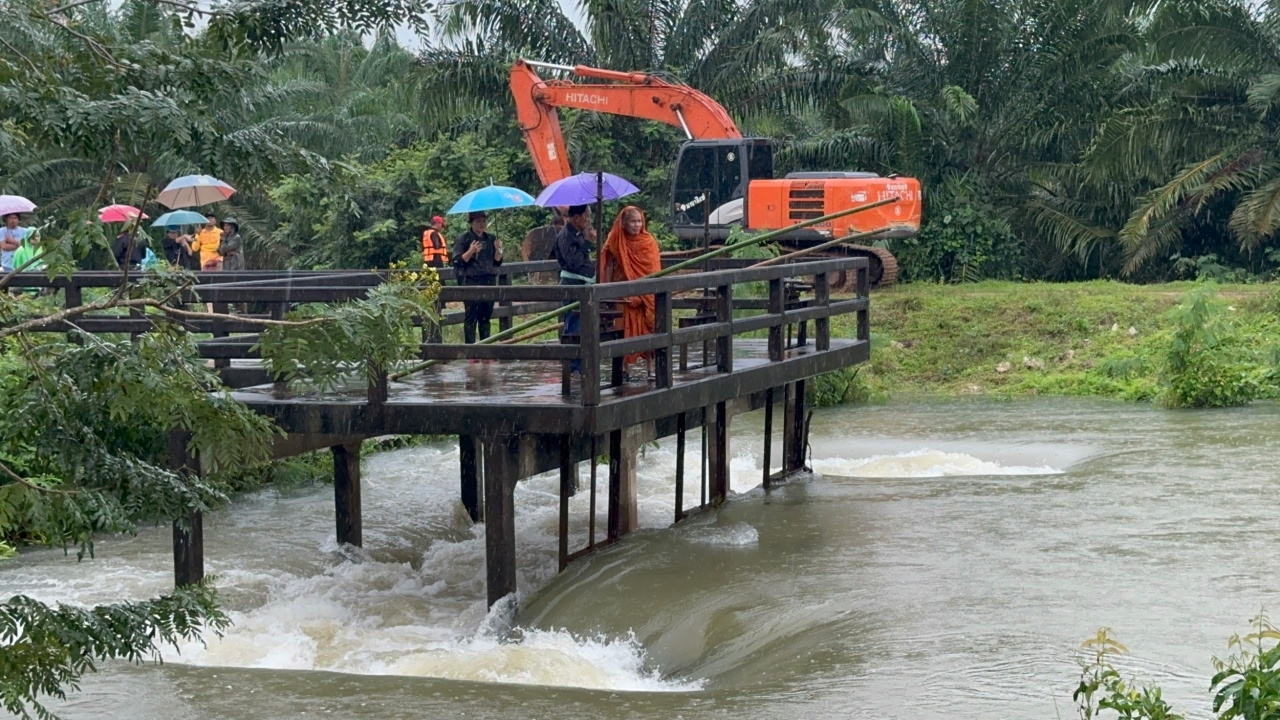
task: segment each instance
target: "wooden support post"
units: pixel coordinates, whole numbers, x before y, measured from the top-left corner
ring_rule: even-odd
[[[716,339],[717,366],[720,373],[733,373],[733,351],[732,336],[731,332]],[[725,285],[717,288],[716,303],[716,318],[718,323],[732,323],[732,285]]]
[[[288,382],[282,378],[273,378],[273,391],[277,398],[287,398],[289,395],[289,389]],[[288,309],[288,303],[281,302],[279,303],[272,303],[270,308],[271,312],[271,318],[278,321],[284,320]]]
[[[660,293],[655,295],[655,332],[667,337],[667,345],[654,351],[654,358],[655,386],[659,388],[670,388],[673,384],[672,362],[670,340],[672,331],[673,317],[671,298],[671,293]]]
[[[513,320],[511,316],[505,315],[498,319],[499,332],[510,330],[513,325]],[[497,279],[498,286],[508,286],[512,285],[511,276],[505,273],[500,273]],[[510,308],[513,303],[509,300],[502,300],[497,303],[498,307]]]
[[[480,477],[477,446],[477,441],[474,436],[466,435],[459,435],[460,479],[460,496],[463,504],[473,522],[480,522],[484,518],[480,484]]]
[[[214,339],[229,337],[230,333],[223,329],[224,321],[220,320],[214,320],[211,324],[212,328],[211,335]],[[211,312],[223,315],[229,314],[229,304],[225,302],[209,303]],[[214,360],[214,368],[220,368],[230,367],[232,361],[228,358],[218,358]]]
[[[763,469],[763,487],[767,490],[771,488],[772,480],[771,466],[772,460],[773,420],[774,388],[768,388],[765,395],[764,416]]]
[[[172,539],[175,577],[175,585],[179,587],[200,582],[204,576],[204,558],[202,513],[194,510],[181,520],[175,519],[172,525]],[[168,445],[171,466],[176,472],[185,473],[199,472],[199,465],[191,455],[188,446],[190,433],[176,428],[170,433]]]
[[[582,302],[580,310],[580,350],[581,354],[580,369],[582,405],[587,406],[598,406],[600,398],[600,319],[597,302],[591,297]]]
[[[807,443],[806,426],[805,386],[802,379],[786,386],[784,402],[784,426],[783,473],[786,475],[803,469],[805,465],[805,447]]]
[[[637,479],[639,451],[643,444],[656,438],[656,426],[654,422],[649,422],[633,425],[621,430],[619,466],[618,509],[618,537],[639,529],[638,510]]]
[[[785,309],[784,287],[782,278],[769,281],[768,313],[772,315],[781,316]],[[784,325],[778,325],[769,329],[768,342],[768,354],[771,361],[780,361],[784,359],[785,350],[784,333],[785,329]]]
[[[719,505],[726,499],[730,484],[729,415],[726,402],[720,402],[715,405],[711,442],[710,463],[710,501],[715,505]]]
[[[64,296],[66,309],[72,309],[80,307],[83,303],[82,298],[82,288],[78,285],[74,285],[74,278],[69,278],[69,285],[64,289],[65,298]],[[67,335],[69,341],[75,344],[83,344],[83,338],[77,331],[70,331]]]
[[[795,439],[792,432],[795,422],[795,406],[794,402],[795,388],[794,383],[787,383],[783,389],[783,423],[782,476],[785,477],[792,469],[791,461],[795,453],[793,446]]]
[[[620,512],[621,502],[622,444],[623,430],[619,429],[609,432],[609,486],[607,520],[607,540],[614,540],[620,536],[621,528]]]
[[[518,436],[487,437],[483,443],[484,452],[487,594],[489,607],[516,590],[516,566],[514,500],[515,479],[518,455]]]
[[[830,306],[830,289],[828,273],[821,273],[815,277],[814,296],[815,305],[825,308]],[[828,317],[815,319],[815,350],[820,351],[826,351],[830,349],[830,321]]]
[[[361,447],[358,443],[331,446],[334,468],[334,486],[336,529],[336,537],[339,544],[347,544],[362,547],[361,480],[361,470],[360,465]]]
[[[684,518],[683,505],[684,483],[686,431],[686,413],[679,413],[677,417],[677,437],[675,483],[675,513],[674,522],[679,522]]]
[[[868,309],[864,309],[857,311],[857,339],[862,340],[870,340],[869,325],[869,318]],[[869,293],[869,278],[868,269],[864,267],[857,270],[857,294],[859,298],[867,298]]]
[[[569,499],[573,492],[576,480],[575,465],[572,461],[571,446],[572,435],[561,433],[560,438],[559,468],[560,474],[559,523],[558,531],[559,539],[558,555],[559,561],[559,571],[563,573],[568,563]]]
[[[597,464],[596,460],[598,451],[597,438],[593,435],[590,442],[590,476],[589,493],[588,548],[595,548],[595,536],[597,489]]]

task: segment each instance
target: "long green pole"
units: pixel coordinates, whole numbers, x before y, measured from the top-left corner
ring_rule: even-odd
[[[803,221],[781,229],[763,233],[733,244],[727,245],[652,273],[639,279],[658,278],[688,268],[712,258],[731,253],[744,248],[768,242],[790,232],[897,202],[899,198],[893,197]],[[579,308],[581,303],[577,301],[539,315],[480,341],[476,344],[493,344],[547,321]],[[446,361],[440,360],[429,360],[388,376],[390,380],[398,380]]]

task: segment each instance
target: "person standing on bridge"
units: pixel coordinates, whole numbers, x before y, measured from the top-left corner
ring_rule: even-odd
[[[457,240],[453,249],[453,264],[456,269],[458,285],[493,286],[497,284],[498,268],[502,265],[503,255],[502,243],[492,234],[487,232],[487,213],[472,211],[469,215],[470,229]],[[492,300],[465,302],[464,342],[473,345],[477,339],[484,340],[490,336],[490,323],[494,304]]]
[[[596,233],[591,226],[591,216],[586,205],[576,205],[568,208],[565,227],[560,230],[552,250],[552,256],[558,261],[560,269],[560,285],[588,285],[596,283],[596,266],[590,257]],[[581,316],[577,311],[565,314],[564,336],[581,336]],[[571,372],[580,371],[580,360],[572,360]]]
[[[423,233],[422,240],[423,266],[437,269],[442,269],[449,264],[449,249],[445,238],[442,233],[445,225],[444,219],[440,216],[434,216],[429,227]]]
[[[246,269],[243,252],[243,241],[239,233],[238,219],[231,217],[225,217],[222,222],[222,232],[217,250],[222,259],[222,270],[228,272],[241,271]]]
[[[601,282],[634,281],[657,272],[662,268],[658,241],[647,231],[647,220],[643,212],[635,206],[627,206],[618,215],[600,252],[599,266]],[[628,338],[654,333],[656,305],[654,294],[626,297],[622,317],[624,337]],[[649,353],[634,353],[626,356],[625,362],[629,366],[640,360],[644,359],[646,376],[651,368]]]
[[[532,261],[543,261],[551,259],[554,248],[559,232],[565,225],[565,215],[568,206],[551,207],[553,215],[551,224],[535,228],[527,233],[522,242],[522,259],[527,262]],[[537,285],[546,285],[555,284],[557,278],[554,273],[539,272],[530,274],[531,283]]]

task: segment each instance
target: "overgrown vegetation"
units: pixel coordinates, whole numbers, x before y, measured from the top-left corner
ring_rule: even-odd
[[[1175,407],[1221,406],[1280,396],[1276,357],[1280,339],[1280,295],[1274,285],[1199,286],[1191,282],[1147,287],[1099,281],[1069,284],[987,282],[964,286],[914,284],[873,293],[873,356],[860,375],[871,398],[899,397],[915,393],[1096,396],[1162,402]],[[832,332],[851,336],[853,325],[838,325]]]
[[[1228,642],[1229,656],[1225,659],[1213,658],[1215,673],[1208,684],[1213,695],[1212,710],[1217,720],[1273,720],[1280,716],[1280,631],[1275,628],[1264,613],[1252,620],[1253,631],[1244,635],[1233,635]],[[1073,694],[1082,720],[1116,717],[1122,720],[1186,720],[1164,698],[1159,686],[1125,679],[1115,665],[1116,657],[1128,653],[1128,649],[1114,638],[1108,629],[1104,628],[1081,646],[1087,657],[1081,661],[1082,671],[1081,680]]]

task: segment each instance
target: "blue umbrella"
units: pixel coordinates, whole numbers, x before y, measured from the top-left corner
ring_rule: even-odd
[[[563,178],[548,185],[536,199],[536,204],[543,207],[585,205],[608,200],[614,200],[639,192],[638,188],[625,179],[611,173],[595,172],[587,172]]]
[[[152,227],[175,225],[203,225],[206,221],[205,216],[195,212],[189,211],[182,210],[178,211],[172,211],[164,214],[159,217],[152,223]]]
[[[491,185],[471,192],[461,197],[447,213],[456,214],[492,210],[532,206],[536,203],[534,197],[523,191],[512,187]]]

